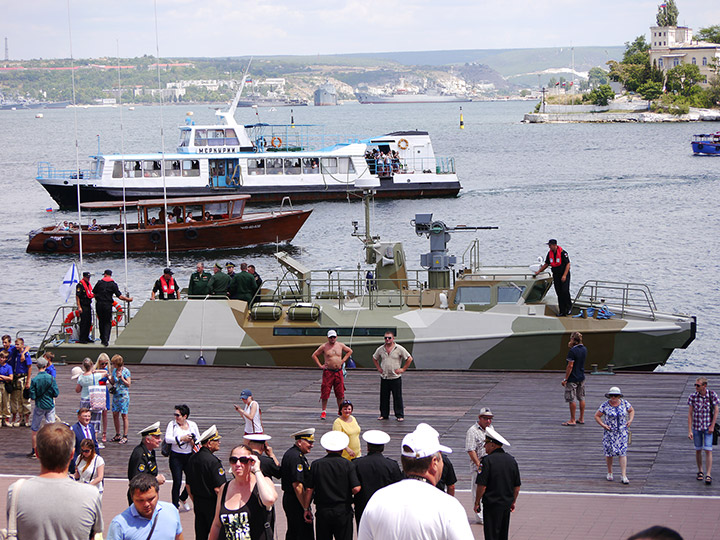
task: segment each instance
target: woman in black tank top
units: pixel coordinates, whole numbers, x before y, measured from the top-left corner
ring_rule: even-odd
[[[277,498],[277,493],[271,479],[265,477],[260,470],[259,460],[247,446],[239,445],[232,449],[230,456],[230,466],[235,478],[225,484],[217,503],[215,515],[208,539],[213,540],[271,540],[273,536],[269,523],[269,512]]]

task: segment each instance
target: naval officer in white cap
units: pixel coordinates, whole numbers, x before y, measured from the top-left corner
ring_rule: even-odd
[[[478,485],[475,501],[475,511],[479,510],[481,499],[483,506],[483,522],[484,536],[486,540],[508,540],[510,514],[514,510],[521,483],[518,465],[514,457],[504,451],[503,447],[511,444],[490,425],[485,430],[485,448],[487,455],[482,458],[481,469],[476,481]]]
[[[309,464],[305,456],[313,448],[315,428],[306,428],[290,435],[296,439],[294,445],[284,453],[281,463],[281,484],[283,492],[282,505],[286,515],[287,525],[286,540],[313,540],[314,536],[312,523],[306,522],[304,518],[305,508],[310,507],[306,502],[305,489],[306,477],[310,468]]]
[[[189,494],[193,501],[195,520],[195,539],[207,538],[213,521],[217,502],[217,496],[220,490],[227,480],[225,470],[220,459],[214,455],[220,448],[220,437],[215,424],[201,434],[199,441],[201,447],[199,451],[191,455],[186,466],[186,480]]]
[[[128,467],[128,480],[141,473],[149,474],[156,477],[159,485],[165,484],[165,476],[159,473],[155,453],[155,449],[160,446],[162,439],[162,433],[159,422],[155,422],[137,433],[142,436],[141,443],[134,448],[129,460]],[[128,502],[132,505],[132,500],[128,492]]]

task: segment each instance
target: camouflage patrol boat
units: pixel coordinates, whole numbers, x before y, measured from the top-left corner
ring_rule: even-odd
[[[354,233],[364,244],[367,270],[360,265],[354,270],[311,270],[285,253],[275,255],[284,272],[280,278],[265,282],[251,304],[239,300],[211,299],[147,302],[119,333],[109,350],[122,355],[127,363],[188,364],[203,363],[219,365],[282,366],[315,366],[310,356],[330,328],[336,330],[341,340],[354,349],[353,359],[359,367],[373,367],[371,357],[388,328],[396,332],[397,340],[412,353],[415,369],[473,370],[478,369],[523,370],[565,369],[570,333],[580,331],[589,350],[588,363],[604,368],[650,370],[666,362],[675,348],[686,348],[696,336],[696,319],[692,316],[658,312],[650,289],[643,284],[596,281],[585,282],[573,300],[573,317],[557,317],[557,305],[547,298],[553,280],[549,272],[533,276],[539,265],[489,267],[480,265],[481,244],[476,239],[460,262],[447,251],[447,244],[454,232],[478,229],[464,226],[451,227],[427,214],[418,214],[412,222],[416,233],[430,238],[431,251],[421,256],[422,270],[408,270],[401,242],[385,242],[370,234],[369,205],[374,190],[368,185],[364,191],[366,224],[363,232],[354,221]],[[42,347],[71,362],[100,353],[104,348],[74,343],[65,333],[50,330]]]

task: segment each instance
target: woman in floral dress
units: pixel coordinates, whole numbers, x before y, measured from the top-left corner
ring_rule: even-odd
[[[607,480],[612,482],[613,478],[612,465],[613,457],[618,455],[621,471],[621,480],[623,484],[630,484],[626,473],[627,463],[628,429],[632,424],[635,412],[631,404],[624,399],[619,387],[612,387],[605,396],[609,399],[601,405],[594,417],[597,423],[604,428],[603,443],[603,448],[608,469]]]
[[[131,374],[129,369],[125,367],[123,358],[119,355],[114,355],[111,360],[112,368],[110,372],[110,376],[109,380],[113,386],[114,390],[112,404],[113,420],[116,432],[116,434],[112,441],[122,444],[127,443],[127,437],[129,425],[128,417],[129,401],[129,387],[131,384]],[[120,418],[121,414],[123,423],[122,436],[120,434]]]

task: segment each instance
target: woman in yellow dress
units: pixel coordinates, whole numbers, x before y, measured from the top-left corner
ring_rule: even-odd
[[[353,408],[353,404],[348,400],[344,400],[339,407],[339,417],[333,422],[333,431],[340,431],[346,434],[349,438],[349,443],[347,448],[343,451],[342,456],[351,461],[361,456],[361,448],[360,437],[361,429],[356,419],[352,416]]]

